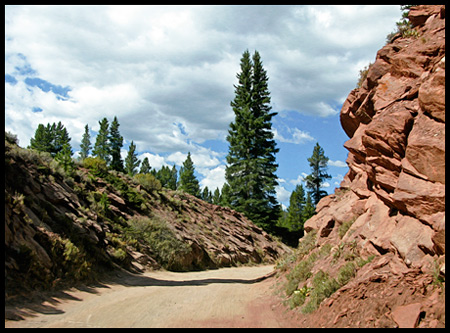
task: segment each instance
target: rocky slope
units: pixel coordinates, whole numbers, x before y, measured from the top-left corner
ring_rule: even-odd
[[[362,87],[351,91],[341,110],[341,125],[350,138],[344,145],[349,151],[347,162],[349,170],[337,192],[319,201],[316,215],[305,223],[306,238],[302,239],[296,256],[280,267],[285,274],[290,307],[303,306],[303,312],[317,311],[303,318],[305,326],[324,327],[443,327],[445,323],[445,301],[443,293],[445,280],[445,6],[418,6],[411,9],[409,19],[417,33],[410,37],[397,36],[377,53],[375,62],[370,68]]]
[[[210,204],[182,192],[151,188],[148,184],[142,185],[122,174],[95,167],[88,169],[79,166],[70,172],[66,172],[48,155],[21,148],[5,140],[5,295],[7,300],[30,291],[58,287],[76,282],[96,279],[104,273],[119,267],[136,272],[151,269],[164,268],[177,271],[194,270],[232,266],[249,263],[270,263],[290,249],[277,241],[242,215],[230,209]]]

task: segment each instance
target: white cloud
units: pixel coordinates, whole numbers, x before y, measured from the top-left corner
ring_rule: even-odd
[[[204,178],[200,181],[200,185],[203,189],[206,185],[210,191],[213,192],[218,187],[220,191],[221,190],[224,183],[226,182],[225,177],[225,167],[224,165],[220,165],[212,169],[199,169],[199,172],[201,172]]]
[[[330,160],[329,159],[328,164],[331,166],[343,168],[346,168],[347,166],[348,165],[344,162],[339,160],[333,161],[334,160]]]
[[[147,152],[142,154],[137,158],[142,161],[147,157],[149,161],[149,163],[152,169],[158,170],[162,168],[162,166],[166,165],[166,166],[170,165],[165,161],[164,157],[161,156],[157,154],[152,154]]]
[[[189,133],[189,139],[199,143],[214,139],[224,139],[228,124],[234,118],[229,104],[233,96],[240,56],[245,49],[256,49],[260,52],[268,73],[273,105],[277,106],[278,111],[289,110],[326,117],[339,111],[331,107],[343,99],[356,80],[359,68],[353,67],[356,62],[368,63],[384,41],[384,36],[392,30],[400,14],[398,6],[226,6],[5,6],[5,72],[12,75],[16,64],[26,61],[16,55],[21,53],[37,76],[54,84],[71,87],[72,103],[58,103],[53,99],[46,101],[44,111],[53,115],[57,112],[63,118],[78,119],[79,124],[94,123],[102,116],[109,117],[125,115],[133,116],[133,122],[122,118],[123,133],[146,146],[139,148],[163,152],[172,144],[179,148],[180,144],[161,134],[174,122],[183,121]],[[297,128],[287,140],[297,143],[310,138]],[[21,105],[32,107],[28,98],[14,102],[15,109]]]
[[[288,112],[324,117],[337,115],[337,107],[355,86],[359,70],[375,58],[376,51],[385,43],[385,36],[395,28],[395,23],[401,16],[399,6],[213,6],[9,6],[5,6],[5,73],[17,80],[15,84],[5,83],[5,129],[17,134],[21,145],[27,146],[39,123],[63,122],[69,132],[73,149],[78,150],[86,123],[95,132],[98,128],[98,121],[105,117],[111,122],[114,116],[118,117],[121,134],[127,142],[134,141],[141,157],[148,156],[152,167],[159,169],[162,165],[181,164],[190,150],[197,171],[205,177],[204,183],[219,184],[224,179],[211,172],[223,173],[224,155],[214,151],[211,141],[224,141],[230,123],[235,118],[229,103],[233,97],[242,51],[259,50],[268,76],[273,110],[281,115]],[[311,133],[296,127],[275,125],[275,138],[283,143],[304,144],[316,140]],[[53,85],[70,88],[67,101],[60,99],[55,93],[26,85],[25,78],[39,78]],[[42,108],[42,112],[32,113],[34,107]],[[300,177],[289,183],[301,181]]]
[[[307,174],[303,172],[295,179],[293,179],[289,181],[292,185],[296,185],[300,184],[305,181],[305,179],[307,176]]]
[[[279,140],[281,142],[297,144],[301,144],[305,143],[309,141],[313,141],[314,139],[309,133],[299,130],[301,129],[296,128],[290,129],[292,128],[287,128],[287,135],[282,135],[278,130],[274,128],[272,131],[273,131],[275,140]]]
[[[275,189],[278,202],[289,202],[291,192],[288,191],[282,186],[277,185]]]
[[[187,153],[185,154],[180,152],[176,152],[171,154],[167,157],[167,161],[174,163],[176,165],[181,166],[186,159],[187,157]]]

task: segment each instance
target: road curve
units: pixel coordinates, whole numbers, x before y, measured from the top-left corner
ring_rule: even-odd
[[[53,297],[38,305],[13,308],[24,320],[5,320],[5,327],[40,327],[44,328],[72,327],[76,328],[99,327],[248,327],[292,327],[296,326],[279,303],[275,301],[272,288],[273,280],[267,277],[273,275],[273,266],[262,266],[225,268],[205,271],[179,273],[164,271],[153,271],[138,275],[121,273],[111,281],[94,288],[73,288],[62,293],[60,297]],[[10,311],[5,306],[5,312]]]

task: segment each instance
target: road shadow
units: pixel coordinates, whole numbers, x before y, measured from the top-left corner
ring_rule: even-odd
[[[125,286],[135,287],[133,286],[165,286],[169,287],[188,286],[203,286],[211,284],[228,284],[232,283],[237,284],[252,284],[260,282],[270,277],[274,276],[276,272],[274,271],[263,276],[252,279],[235,279],[213,278],[202,279],[182,280],[172,280],[152,278],[152,277],[125,272],[123,274],[123,279],[117,278],[110,282],[121,284]]]
[[[252,279],[237,279],[215,278],[184,280],[177,280],[159,279],[147,276],[141,273],[134,273],[121,269],[104,276],[94,283],[80,284],[64,290],[46,291],[36,291],[31,293],[19,295],[5,300],[5,319],[17,321],[23,320],[27,317],[35,317],[39,314],[63,314],[64,310],[58,309],[58,305],[64,300],[77,301],[83,300],[68,293],[70,289],[96,294],[100,294],[102,288],[110,288],[109,285],[122,285],[128,287],[136,287],[159,286],[173,287],[184,286],[203,286],[211,284],[252,284],[260,282],[275,275],[274,271],[263,276]]]
[[[27,317],[35,317],[39,314],[62,314],[65,312],[58,308],[58,306],[63,300],[76,301],[82,301],[82,300],[68,293],[70,289],[96,294],[100,293],[100,288],[110,288],[109,286],[101,282],[97,281],[89,284],[78,284],[69,288],[60,287],[59,289],[51,290],[46,290],[24,291],[11,297],[5,297],[5,319],[18,321],[23,320]]]

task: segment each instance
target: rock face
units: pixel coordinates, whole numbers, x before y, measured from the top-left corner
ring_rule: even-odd
[[[410,235],[419,234],[421,239],[411,243],[408,250],[398,248],[399,244],[395,241],[396,233],[385,235],[387,250],[399,252],[404,260],[412,252],[417,252],[410,265],[420,267],[426,264],[426,255],[436,255],[432,239],[435,234],[445,229],[444,217],[445,209],[445,20],[442,16],[444,6],[416,6],[410,10],[410,21],[416,28],[419,34],[418,38],[400,38],[382,48],[377,54],[375,63],[370,69],[362,88],[353,90],[341,111],[341,124],[350,138],[344,145],[349,151],[347,162],[350,170],[341,185],[341,189],[349,189],[356,195],[353,205],[359,201],[370,200],[383,203],[377,211],[385,210],[382,218],[370,218],[371,223],[384,223],[388,222],[406,238]],[[372,235],[366,235],[366,240],[373,243]]]
[[[351,245],[363,259],[371,257],[371,261],[358,271],[352,282],[342,287],[307,322],[314,327],[314,320],[318,320],[318,325],[340,327],[344,325],[368,327],[409,326],[430,326],[443,325],[445,318],[439,317],[428,307],[432,280],[436,281],[438,274],[445,280],[445,49],[445,6],[423,6],[412,7],[409,18],[419,36],[403,38],[399,35],[377,52],[375,63],[370,68],[362,87],[351,92],[342,107],[340,116],[342,127],[350,138],[344,145],[349,151],[347,162],[349,169],[337,192],[322,199],[317,206],[317,214],[305,223],[305,232],[317,234],[316,245],[320,249],[327,244],[335,254]],[[407,292],[399,287],[403,283],[415,292]],[[404,296],[386,297],[397,291]],[[372,302],[368,298],[368,293],[373,293]],[[414,283],[423,280],[422,285]],[[312,271],[319,270],[317,265]],[[329,269],[323,266],[319,269]]]
[[[71,175],[64,172],[50,156],[18,147],[5,141],[5,293],[7,297],[40,289],[47,289],[99,277],[103,273],[119,267],[136,272],[147,269],[194,270],[232,266],[248,263],[270,263],[291,249],[277,241],[238,212],[207,203],[183,192],[166,190],[146,190],[123,174],[111,172],[99,172],[78,167]]]

